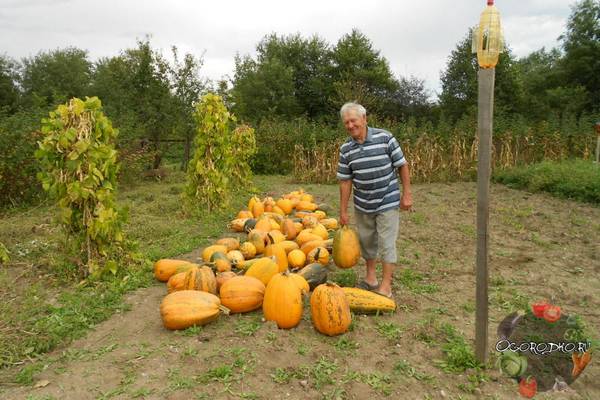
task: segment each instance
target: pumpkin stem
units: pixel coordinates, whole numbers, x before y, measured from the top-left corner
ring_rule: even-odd
[[[228,315],[230,314],[230,309],[222,305],[219,305],[219,308],[223,314]]]

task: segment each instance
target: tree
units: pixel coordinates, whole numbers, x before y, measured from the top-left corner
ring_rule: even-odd
[[[352,88],[355,88],[356,94],[363,97],[362,101],[372,99],[368,112],[378,114],[383,114],[384,109],[398,87],[398,83],[392,73],[386,59],[380,55],[379,51],[375,50],[370,40],[358,30],[354,29],[351,33],[343,36],[338,42],[333,50],[332,55],[331,79],[335,82],[336,89],[334,95],[331,99],[332,104],[336,110],[345,102],[357,99],[347,96],[352,96]]]
[[[47,52],[40,52],[35,57],[25,58],[22,62],[23,66],[22,70],[21,83],[23,94],[24,106],[45,108],[52,107],[64,102],[73,97],[83,97],[90,94],[90,86],[92,70],[92,65],[88,58],[87,51],[71,47]]]
[[[183,137],[184,141],[184,155],[181,166],[182,170],[186,168],[190,158],[190,150],[191,144],[194,134],[194,121],[193,116],[196,104],[199,100],[201,95],[206,89],[206,81],[200,78],[199,71],[203,63],[202,57],[196,58],[188,52],[180,62],[178,55],[177,48],[173,46],[172,51],[174,62],[169,68],[172,90],[174,98],[175,106],[174,112],[176,113],[175,124],[175,128],[179,136]]]
[[[562,42],[562,46],[565,53],[561,63],[569,86],[574,87],[580,86],[585,88],[590,95],[585,106],[589,111],[600,104],[600,0],[583,0],[574,5],[567,24],[567,31],[559,38]]]
[[[16,82],[18,77],[17,72],[17,66],[16,62],[6,56],[0,55],[0,112],[3,110],[9,113],[12,113],[16,111],[19,98],[19,93]]]
[[[474,113],[477,102],[477,93],[478,89],[477,78],[478,65],[476,55],[471,52],[471,30],[456,46],[449,57],[445,71],[441,73],[442,89],[440,100],[441,111],[452,121],[458,120],[463,114]],[[519,113],[523,111],[523,89],[519,69],[515,67],[516,60],[507,46],[501,54],[496,69],[495,100],[495,108],[497,113]]]

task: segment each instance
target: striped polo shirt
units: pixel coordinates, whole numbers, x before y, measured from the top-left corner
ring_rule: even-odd
[[[352,180],[353,184],[354,200],[355,209],[364,213],[379,213],[386,210],[399,207],[400,203],[400,193],[396,169],[407,163],[399,144],[395,137],[389,132],[382,129],[367,127],[367,135],[365,140],[361,145],[351,137],[341,145],[337,175],[338,180]]]

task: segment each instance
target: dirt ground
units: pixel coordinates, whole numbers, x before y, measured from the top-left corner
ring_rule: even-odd
[[[471,344],[474,337],[475,280],[474,276],[476,195],[475,183],[414,185],[414,213],[402,213],[400,237],[398,241],[399,265],[394,284],[397,312],[391,315],[355,315],[351,332],[339,337],[326,337],[313,330],[306,300],[304,318],[296,329],[279,331],[272,323],[262,323],[260,311],[242,315],[222,316],[218,321],[200,328],[179,332],[166,331],[161,324],[159,305],[166,292],[164,283],[128,295],[129,311],[120,313],[100,324],[85,337],[48,355],[44,370],[36,375],[32,386],[13,386],[0,389],[0,398],[7,399],[164,399],[219,399],[240,398],[273,399],[341,399],[390,398],[413,399],[518,399],[518,383],[499,373],[497,367],[461,373],[445,372],[440,364],[448,337],[441,325],[450,324]],[[562,307],[564,312],[582,316],[598,339],[600,324],[600,208],[493,185],[490,218],[490,351],[495,346],[497,325],[509,313],[535,300],[545,298]],[[535,398],[560,399],[600,399],[600,362],[595,359],[567,391],[539,393]],[[337,186],[306,185],[305,189],[337,208]],[[359,278],[363,275],[364,266],[356,267]],[[182,256],[193,260],[198,251]]]

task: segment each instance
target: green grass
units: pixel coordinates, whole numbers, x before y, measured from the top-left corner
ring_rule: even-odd
[[[29,209],[11,209],[0,217],[0,242],[5,244],[10,254],[11,261],[0,272],[0,312],[8,329],[0,337],[0,364],[5,381],[14,381],[20,370],[20,382],[30,384],[28,364],[18,369],[4,369],[25,359],[36,360],[49,351],[83,336],[91,328],[118,312],[126,311],[128,307],[123,301],[124,295],[133,290],[155,284],[152,272],[152,262],[160,258],[173,257],[207,245],[227,232],[226,225],[245,204],[249,196],[247,192],[237,194],[228,209],[198,216],[187,215],[182,212],[180,194],[185,181],[183,173],[172,169],[168,177],[161,182],[147,181],[128,187],[119,187],[118,197],[119,205],[128,209],[129,219],[124,228],[128,238],[137,242],[137,252],[142,255],[137,261],[122,264],[118,274],[81,282],[77,275],[76,259],[63,253],[64,236],[54,222],[55,207],[47,201]],[[255,184],[259,190],[289,191],[298,186],[286,183],[283,177],[255,177]],[[239,334],[248,334],[257,328],[256,324],[250,323],[240,329]],[[197,331],[193,329],[183,335],[198,335]]]
[[[558,197],[572,199],[596,204],[600,204],[600,166],[590,161],[578,159],[571,159],[558,162],[544,161],[536,164],[495,171],[493,181],[518,189],[525,189],[532,192],[547,192]]]
[[[441,348],[445,356],[444,360],[437,361],[436,365],[446,372],[460,373],[470,369],[474,369],[478,370],[481,367],[477,361],[473,352],[471,344],[467,343],[463,336],[458,333],[452,325],[445,323],[438,327],[438,329],[445,337],[446,344],[445,342]]]

